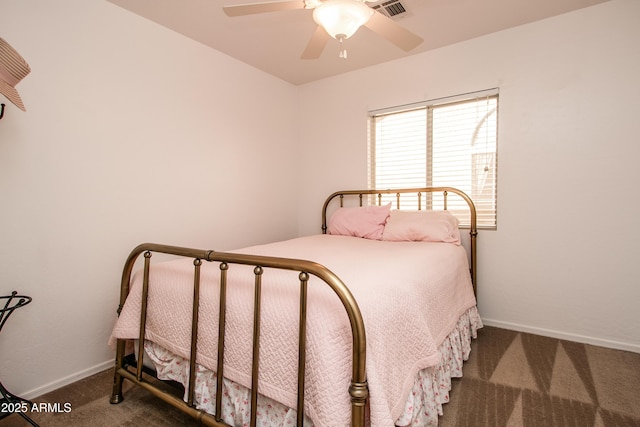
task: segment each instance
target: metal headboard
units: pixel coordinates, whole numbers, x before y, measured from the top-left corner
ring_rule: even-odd
[[[327,231],[327,211],[331,203],[334,199],[339,198],[340,207],[344,206],[344,200],[345,196],[354,197],[359,197],[359,206],[363,206],[370,203],[364,199],[374,198],[377,205],[381,205],[383,196],[391,194],[395,196],[395,209],[401,209],[401,195],[411,195],[417,198],[417,206],[418,210],[426,209],[429,204],[428,197],[433,193],[441,193],[443,196],[443,209],[447,210],[449,203],[449,195],[455,194],[465,201],[469,208],[470,226],[469,234],[470,238],[469,250],[470,254],[470,271],[474,293],[477,297],[477,282],[476,271],[477,267],[476,256],[477,222],[475,205],[469,196],[464,192],[456,188],[450,187],[424,187],[420,188],[397,189],[377,190],[351,190],[339,191],[332,194],[327,198],[323,206],[322,213],[322,231],[325,235]]]

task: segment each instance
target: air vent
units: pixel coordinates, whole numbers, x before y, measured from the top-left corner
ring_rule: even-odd
[[[386,16],[392,18],[401,16],[407,12],[404,5],[402,4],[400,0],[387,0],[371,6],[373,9],[378,11],[382,13]]]

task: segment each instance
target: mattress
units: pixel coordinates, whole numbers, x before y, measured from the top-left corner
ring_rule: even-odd
[[[367,333],[367,374],[370,393],[369,406],[371,425],[387,427],[416,417],[408,414],[407,403],[414,395],[417,378],[432,377],[441,369],[451,370],[443,355],[453,334],[461,334],[459,321],[466,322],[467,336],[481,325],[475,306],[466,253],[461,246],[448,243],[416,242],[384,242],[344,236],[318,235],[238,250],[243,253],[313,260],[329,268],[349,287],[361,309]],[[350,416],[349,398],[351,333],[344,309],[329,289],[312,279],[309,288],[309,299],[305,412],[317,427],[348,425]],[[297,325],[298,308],[297,275],[287,271],[264,272],[261,352],[260,393],[287,408],[295,407],[296,385],[295,361],[297,357]],[[189,357],[190,318],[192,295],[192,266],[184,262],[155,263],[151,281],[146,338],[183,360]],[[252,267],[229,269],[229,282],[239,284],[229,289],[225,376],[234,383],[246,388],[250,387],[250,334],[252,314]],[[217,284],[218,267],[212,263],[202,273],[203,281],[212,285],[202,286],[200,299],[201,309],[197,363],[209,371],[214,370],[217,354],[217,327],[214,321],[201,320],[205,312],[217,320]],[[138,338],[140,276],[134,278],[130,294],[114,330],[113,337],[128,339]],[[464,355],[465,345],[456,346],[452,350]]]

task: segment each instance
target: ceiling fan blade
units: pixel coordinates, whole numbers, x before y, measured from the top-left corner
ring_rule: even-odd
[[[385,38],[403,50],[408,51],[416,47],[424,41],[422,38],[405,28],[391,19],[378,12],[374,12],[368,22],[363,25]]]
[[[331,37],[325,30],[322,26],[318,25],[310,40],[301,56],[302,59],[315,59],[319,58],[323,51],[328,41]]]
[[[288,10],[303,9],[305,8],[305,4],[303,0],[290,0],[286,1],[267,2],[249,4],[226,6],[222,7],[225,14],[231,17],[247,15],[264,13]]]

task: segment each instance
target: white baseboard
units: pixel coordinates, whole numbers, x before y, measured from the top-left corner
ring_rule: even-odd
[[[38,397],[62,387],[95,374],[108,369],[114,366],[114,359],[109,359],[109,360],[89,368],[57,380],[21,394],[22,397],[28,400],[33,400]]]
[[[524,325],[487,319],[483,317],[482,320],[485,325],[522,332],[571,341],[587,344],[614,349],[640,353],[640,345],[586,336],[541,328],[532,327]]]

